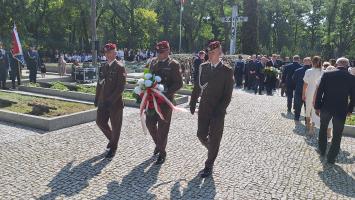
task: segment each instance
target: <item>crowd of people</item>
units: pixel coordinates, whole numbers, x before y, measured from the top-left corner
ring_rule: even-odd
[[[36,48],[31,46],[27,51],[24,52],[23,57],[18,57],[10,52],[12,51],[6,51],[4,46],[2,42],[0,42],[0,89],[9,89],[6,85],[6,81],[9,77],[12,82],[12,89],[16,89],[16,79],[17,81],[17,85],[21,85],[22,69],[26,66],[29,71],[29,81],[32,83],[36,83],[37,79],[37,73],[39,69],[43,78],[46,72],[46,68]]]
[[[342,134],[347,116],[352,115],[355,99],[355,66],[352,66],[348,59],[344,57],[323,62],[320,56],[306,57],[301,62],[301,58],[297,55],[293,56],[292,62],[287,58],[281,60],[279,55],[273,54],[270,59],[266,56],[259,56],[253,55],[245,60],[240,56],[235,63],[234,72],[236,87],[243,87],[247,90],[251,89],[256,93],[262,94],[265,86],[268,95],[272,95],[271,91],[281,87],[281,95],[287,94],[287,113],[293,113],[294,119],[298,124],[301,115],[302,107],[304,107],[305,116],[306,134],[312,138],[315,134],[315,127],[320,128],[319,135],[318,148],[320,155],[324,156],[326,152],[327,143],[332,143],[327,156],[328,163],[334,163],[340,147]],[[268,68],[274,68],[276,73],[268,73]]]
[[[152,58],[156,56],[156,52],[155,51],[140,49],[135,50],[131,49],[123,48],[125,49],[119,49],[116,51],[116,55],[117,59],[121,60],[130,61],[130,62],[135,61],[139,62],[142,61],[146,61],[147,59]],[[54,54],[51,57],[52,62],[58,62],[61,60],[59,59],[64,59],[65,62],[70,63],[74,63],[74,61],[76,61],[80,63],[88,62],[92,62],[93,57],[91,52],[79,52],[75,51],[70,53],[62,52],[58,50],[56,50]],[[98,61],[103,61],[101,62],[107,61],[107,59],[104,54],[99,53],[97,57]]]

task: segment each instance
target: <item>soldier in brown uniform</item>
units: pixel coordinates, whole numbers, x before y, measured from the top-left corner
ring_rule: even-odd
[[[124,90],[126,81],[126,73],[125,69],[122,64],[115,59],[116,55],[116,45],[110,43],[105,45],[104,49],[105,53],[108,63],[104,65],[101,69],[99,79],[97,84],[95,102],[95,106],[98,106],[96,123],[105,135],[109,141],[107,148],[108,154],[107,152],[106,158],[111,158],[115,156],[118,142],[120,135],[122,123],[123,111],[124,105],[122,97],[122,94]],[[109,119],[111,122],[111,129],[108,123]]]
[[[164,86],[164,94],[168,99],[174,103],[174,94],[181,88],[183,84],[180,65],[177,61],[169,57],[170,51],[170,47],[168,41],[163,41],[156,44],[156,49],[158,54],[156,58],[153,58],[149,66],[152,73],[153,74],[161,77],[162,81],[161,82]],[[165,103],[160,105],[162,113],[165,119],[166,120],[162,120],[156,113],[153,115],[148,115],[146,119],[146,124],[149,131],[155,143],[156,147],[154,151],[154,155],[159,154],[156,164],[161,164],[165,162],[166,156],[166,148],[168,135],[171,121],[172,109]]]
[[[229,65],[224,64],[220,58],[221,52],[221,44],[217,41],[212,41],[208,47],[208,53],[209,59],[206,63],[201,63],[199,73],[195,82],[190,102],[190,110],[192,114],[194,114],[196,106],[197,99],[201,96],[198,115],[198,130],[197,135],[200,141],[208,150],[208,158],[205,163],[205,167],[200,176],[204,178],[211,175],[215,159],[217,157],[224,127],[224,121],[227,108],[231,100],[234,82],[233,71]]]

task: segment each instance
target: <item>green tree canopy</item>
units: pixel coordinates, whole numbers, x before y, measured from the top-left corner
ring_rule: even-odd
[[[237,33],[237,52],[250,54],[255,53],[262,53],[266,54],[277,53],[289,56],[293,54],[308,55],[319,54],[327,58],[341,56],[355,57],[355,18],[354,14],[355,6],[353,0],[301,0],[297,1],[285,0],[186,0],[184,6],[182,18],[182,51],[191,52],[205,48],[208,40],[217,39],[222,41],[225,50],[229,49],[231,23],[222,23],[221,18],[231,15],[233,5],[239,5],[239,15],[249,17],[249,22],[238,22]],[[57,49],[67,51],[91,51],[90,10],[90,1],[86,0],[0,0],[0,38],[8,47],[11,42],[11,31],[14,23],[16,23],[22,42],[26,48],[29,45],[36,45],[44,49],[52,50]],[[135,49],[142,48],[153,48],[155,43],[159,40],[169,40],[174,51],[178,51],[179,43],[180,0],[97,0],[97,33],[101,45],[109,41],[116,42],[120,48],[126,47]]]

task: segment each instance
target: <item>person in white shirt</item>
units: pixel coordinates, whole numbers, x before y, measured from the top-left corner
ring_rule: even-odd
[[[314,127],[320,127],[320,120],[318,116],[316,115],[314,107],[314,97],[319,81],[322,76],[324,72],[322,69],[321,61],[320,57],[316,56],[312,58],[312,68],[307,70],[304,77],[303,95],[302,96],[303,99],[306,103],[306,111],[305,115],[306,121],[306,130],[310,135],[314,135],[315,132]],[[332,124],[330,124],[328,128],[332,128]]]

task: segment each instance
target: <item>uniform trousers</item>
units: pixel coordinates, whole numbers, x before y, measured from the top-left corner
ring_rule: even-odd
[[[222,138],[224,126],[224,122],[225,116],[212,117],[207,115],[200,114],[198,118],[198,129],[197,136],[202,144],[206,147],[208,151],[208,155],[207,159],[205,163],[205,167],[207,167],[212,168],[213,166],[219,151],[220,143]]]
[[[108,149],[109,148],[115,149],[116,151],[117,147],[121,131],[123,114],[123,108],[119,108],[109,107],[99,106],[97,112],[97,117],[96,122],[98,126],[104,134],[109,141]],[[109,119],[111,123],[111,128],[108,123]]]
[[[155,113],[151,115],[147,115],[146,122],[147,127],[154,142],[160,154],[166,154],[166,150],[168,135],[170,127],[172,113],[172,109],[166,104],[162,104],[161,106],[160,104],[161,111],[164,117],[164,120],[160,119],[159,114]]]

